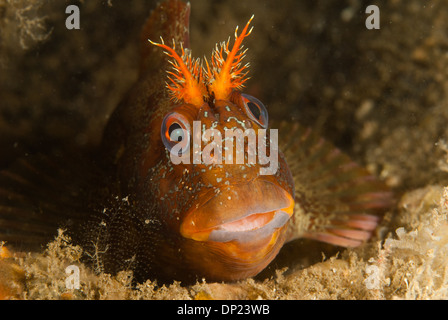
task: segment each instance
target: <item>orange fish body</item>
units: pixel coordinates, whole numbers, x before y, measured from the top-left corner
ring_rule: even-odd
[[[256,132],[267,127],[267,119],[255,118],[246,104],[257,103],[251,107],[266,109],[259,101],[243,95],[236,88],[236,84],[227,79],[221,84],[214,78],[214,84],[222,87],[208,93],[212,88],[203,78],[199,65],[184,65],[186,53],[176,61],[179,76],[192,78],[184,79],[185,87],[179,86],[175,89],[176,82],[171,82],[172,90],[166,90],[166,71],[171,67],[161,49],[145,41],[146,50],[152,51],[144,56],[139,82],[125,101],[115,112],[105,134],[104,145],[111,159],[115,159],[115,165],[121,185],[121,196],[129,196],[129,200],[136,209],[135,214],[144,225],[135,227],[139,245],[149,249],[139,253],[137,259],[143,266],[141,278],[155,274],[156,278],[177,279],[203,277],[214,280],[234,280],[252,276],[263,270],[276,255],[285,241],[287,222],[292,214],[294,203],[294,190],[292,176],[282,155],[278,158],[279,168],[274,175],[260,175],[259,164],[243,164],[210,163],[193,163],[193,154],[188,164],[173,164],[168,149],[170,145],[168,130],[185,128],[193,145],[193,121],[198,121],[197,128],[201,131],[212,128],[224,134],[225,129],[251,129]],[[168,1],[163,9],[171,13],[173,25],[180,23],[184,26],[175,34],[167,33],[168,27],[155,37],[159,30],[152,29],[146,37],[155,39],[161,37],[188,44],[188,16],[189,6],[177,1]],[[248,24],[235,41],[240,41],[249,33]],[[159,16],[160,6],[147,23],[152,25]],[[111,261],[119,253],[110,248]],[[148,228],[149,232],[137,232],[138,227]],[[240,54],[239,46],[229,54]],[[179,96],[173,101],[172,91]],[[216,76],[228,77],[230,73]],[[178,55],[173,49],[170,55]]]
[[[110,158],[115,159],[123,196],[128,196],[140,221],[151,221],[144,225],[150,232],[134,230],[140,239],[135,244],[144,251],[137,253],[142,279],[152,275],[159,279],[183,279],[236,280],[256,275],[269,264],[286,241],[299,237],[306,237],[343,246],[356,246],[368,239],[379,220],[375,215],[365,214],[371,209],[381,209],[390,204],[390,194],[384,186],[365,171],[328,143],[322,140],[313,146],[306,145],[312,135],[295,131],[299,140],[294,147],[303,144],[303,160],[297,159],[306,169],[294,178],[282,152],[278,150],[278,166],[274,174],[260,174],[262,163],[248,164],[249,147],[245,145],[243,164],[227,164],[223,149],[213,149],[213,160],[206,165],[201,157],[209,146],[202,143],[207,129],[212,129],[223,139],[228,130],[257,131],[255,140],[260,141],[260,129],[267,130],[268,114],[263,104],[255,98],[244,94],[240,91],[246,79],[247,67],[243,62],[242,42],[250,33],[249,21],[239,34],[236,28],[233,46],[228,42],[216,46],[210,63],[193,59],[188,44],[188,24],[189,6],[180,1],[167,1],[154,11],[143,31],[143,55],[140,79],[128,98],[117,110],[106,131],[104,144],[112,150]],[[353,177],[346,182],[336,180],[336,185],[322,185],[319,191],[319,170],[314,182],[312,177],[317,168],[327,168],[326,176],[338,176],[337,169],[345,176],[344,166],[353,175],[361,191],[351,191]],[[175,156],[187,156],[188,163],[173,164],[172,151],[177,147]],[[324,153],[312,163],[306,163],[314,158],[308,152],[320,150],[330,154],[326,158]],[[325,194],[329,187],[337,196],[323,198],[316,190]],[[125,254],[110,249],[111,260],[116,261],[116,256]],[[310,210],[308,223],[304,223],[303,209]],[[173,47],[163,44],[164,39],[173,43]],[[337,208],[341,211],[338,217],[333,217]],[[161,43],[152,42],[161,37]],[[170,139],[174,131],[176,140]],[[316,223],[321,217],[327,220]],[[161,16],[169,18],[160,22]],[[117,140],[117,132],[123,133]],[[238,152],[233,145],[230,150]]]
[[[240,91],[247,78],[248,65],[243,63],[242,41],[251,33],[250,20],[241,31],[236,30],[234,43],[227,42],[215,47],[210,62],[193,59],[189,47],[188,27],[190,6],[179,0],[166,0],[153,11],[142,32],[141,66],[138,81],[112,115],[104,133],[103,140],[96,159],[87,165],[76,163],[85,173],[58,171],[46,164],[49,174],[60,175],[72,183],[61,188],[51,186],[68,205],[64,205],[65,215],[70,217],[69,229],[74,240],[80,242],[97,270],[109,272],[132,269],[137,282],[151,278],[165,283],[173,280],[192,281],[200,279],[233,281],[256,275],[273,260],[285,242],[304,237],[346,247],[358,246],[370,238],[384,211],[392,202],[392,195],[386,186],[329,143],[301,126],[284,122],[268,127],[268,112],[261,101]],[[30,232],[28,217],[36,218],[36,211],[30,215],[0,215],[0,240],[32,242],[53,230],[61,212],[42,200],[47,188],[40,186],[39,212],[50,212],[40,216],[45,230]],[[0,205],[12,207],[12,197],[0,195]],[[0,183],[9,182],[14,175],[5,172],[0,175]],[[85,171],[97,186],[89,189]],[[174,46],[164,45],[164,39]],[[33,201],[30,210],[36,210]],[[161,43],[153,42],[161,37]],[[55,198],[47,196],[53,203]]]

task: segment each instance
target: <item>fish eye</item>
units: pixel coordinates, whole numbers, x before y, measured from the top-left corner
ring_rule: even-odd
[[[266,108],[263,103],[254,97],[246,94],[241,94],[243,103],[247,114],[251,117],[250,118],[256,122],[264,128],[266,128],[268,124],[268,113]]]
[[[162,141],[170,153],[172,149],[179,144],[179,146],[175,149],[177,152],[176,156],[181,156],[189,150],[190,144],[190,126],[188,121],[185,116],[180,113],[176,112],[172,112],[167,114],[163,120],[161,128],[161,135]]]

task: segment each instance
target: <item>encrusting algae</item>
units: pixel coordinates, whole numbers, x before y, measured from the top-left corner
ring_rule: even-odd
[[[403,196],[396,212],[389,212],[382,222],[373,217],[391,205],[388,189],[381,184],[368,184],[372,177],[367,171],[357,166],[355,171],[347,171],[358,177],[366,177],[366,189],[350,194],[343,200],[327,192],[325,179],[316,179],[315,185],[304,183],[311,181],[307,175],[296,176],[296,172],[312,172],[313,166],[300,160],[310,156],[310,151],[314,151],[321,168],[328,168],[327,173],[338,181],[337,170],[331,169],[344,164],[348,170],[353,169],[351,160],[314,133],[292,126],[294,139],[288,140],[289,144],[301,142],[310,147],[298,155],[286,144],[279,143],[293,177],[295,188],[295,201],[295,214],[289,224],[295,227],[286,233],[287,237],[293,237],[290,232],[311,238],[350,247],[363,246],[345,250],[333,257],[305,268],[306,261],[286,269],[271,270],[270,275],[241,280],[231,283],[210,283],[213,278],[203,281],[200,272],[195,271],[197,282],[191,285],[181,284],[161,275],[162,283],[144,279],[154,270],[137,270],[141,259],[138,254],[122,255],[130,247],[118,248],[114,257],[105,258],[105,253],[110,251],[110,236],[100,239],[103,234],[116,236],[120,229],[112,226],[106,218],[116,216],[118,225],[132,222],[138,215],[126,217],[136,203],[132,193],[119,191],[123,186],[112,186],[109,191],[99,188],[100,195],[109,192],[114,196],[91,210],[97,213],[91,225],[97,225],[92,236],[87,237],[88,243],[79,241],[73,231],[73,223],[78,223],[77,217],[67,225],[67,231],[61,231],[54,242],[50,242],[44,254],[34,253],[21,254],[15,250],[11,257],[2,259],[0,266],[7,268],[17,264],[26,275],[16,277],[17,284],[15,293],[8,293],[14,298],[93,299],[158,299],[171,298],[194,299],[302,299],[350,299],[435,298],[446,297],[446,281],[443,270],[446,266],[446,242],[443,236],[446,218],[446,190],[436,186],[415,191],[410,197],[407,193]],[[81,270],[81,289],[67,289],[65,267],[76,264]],[[233,231],[225,233],[202,233],[192,232],[197,241],[224,239],[229,236],[245,239]],[[343,209],[349,216],[348,220],[339,221],[339,228],[335,228],[334,221],[341,217],[331,212]],[[116,160],[126,156],[126,150],[117,142],[118,148],[111,148]],[[160,220],[149,214],[141,220],[142,224],[160,224]],[[373,229],[379,222],[380,226],[373,241],[365,242]],[[328,213],[315,219],[312,214],[320,209]],[[118,174],[124,182],[129,176],[129,169]],[[204,102],[213,104],[207,115],[212,113],[216,100],[206,98]],[[291,244],[308,245],[309,241],[297,240]],[[84,264],[81,256],[90,257],[90,264]],[[277,128],[291,128],[290,124],[280,123]],[[75,206],[69,208],[68,216],[79,209]],[[311,186],[320,192],[309,192],[305,186]],[[367,210],[369,214],[367,219],[359,216]],[[388,235],[382,230],[397,230]],[[297,163],[290,161],[291,155],[296,157]],[[298,212],[306,220],[297,220]],[[55,175],[63,175],[68,173],[55,171]],[[148,206],[147,213],[156,209]],[[439,203],[434,209],[434,198]],[[43,209],[54,209],[44,204]],[[123,262],[115,263],[118,256]],[[257,98],[255,106],[261,107]],[[350,212],[357,211],[350,219]],[[161,68],[160,77],[166,71]],[[189,103],[201,101],[195,98]],[[79,167],[84,170],[84,164],[80,163]],[[144,168],[152,167],[146,162]],[[423,195],[420,201],[416,194]],[[232,220],[228,226],[234,228]],[[369,187],[379,191],[371,192]],[[347,230],[347,222],[352,225]],[[349,204],[345,209],[342,203]],[[136,288],[133,279],[138,281]]]

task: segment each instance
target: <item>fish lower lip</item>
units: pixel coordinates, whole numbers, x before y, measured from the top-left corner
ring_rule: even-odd
[[[224,242],[236,240],[247,244],[252,241],[266,239],[274,234],[280,228],[284,226],[293,213],[294,207],[294,200],[292,195],[286,190],[274,182],[266,179],[257,179],[246,183],[225,185],[218,188],[219,192],[215,192],[211,197],[203,196],[192,209],[185,214],[180,226],[180,234],[185,238],[197,241]]]
[[[290,215],[283,211],[279,210],[274,212],[273,216],[269,222],[264,224],[261,226],[257,226],[256,222],[251,224],[253,228],[248,227],[243,229],[236,224],[237,221],[222,225],[217,227],[211,231],[208,237],[208,241],[222,242],[235,241],[242,243],[252,241],[255,239],[261,239],[272,234],[276,230],[284,226],[288,222]],[[243,226],[248,224],[243,222],[251,217],[242,218],[239,225]]]

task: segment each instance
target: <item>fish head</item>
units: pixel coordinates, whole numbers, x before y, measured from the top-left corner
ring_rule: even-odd
[[[171,230],[180,236],[179,250],[190,269],[199,276],[217,280],[235,280],[255,275],[266,267],[284,244],[286,229],[294,208],[294,193],[293,178],[282,153],[278,150],[277,133],[268,128],[268,112],[263,103],[256,98],[241,92],[242,83],[246,80],[244,70],[247,66],[241,67],[241,60],[244,55],[240,50],[242,39],[249,34],[249,21],[239,37],[235,31],[236,40],[233,49],[229,50],[229,43],[224,43],[215,49],[210,65],[205,68],[182,48],[182,56],[177,55],[175,50],[163,44],[155,44],[164,48],[166,53],[173,58],[174,73],[170,71],[171,83],[167,85],[177,104],[165,114],[160,126],[160,137],[165,149],[164,179],[159,180],[158,191],[164,201],[167,219]],[[223,53],[228,56],[224,60]]]

